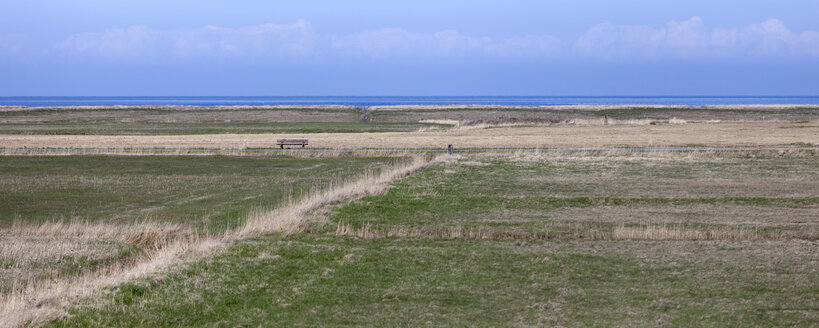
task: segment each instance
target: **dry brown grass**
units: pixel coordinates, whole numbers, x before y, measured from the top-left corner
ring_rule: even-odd
[[[86,272],[99,266],[94,263],[107,263],[119,260],[130,254],[128,245],[107,240],[79,239],[75,238],[25,237],[10,235],[0,237],[0,282],[0,295],[12,290],[22,288],[35,282],[47,279],[55,279],[81,271]]]
[[[689,124],[645,125],[600,125],[572,126],[568,125],[411,132],[286,134],[244,134],[145,136],[37,135],[0,135],[0,146],[4,148],[94,148],[212,148],[221,149],[276,148],[276,138],[298,138],[309,139],[312,148],[346,149],[386,148],[442,148],[451,143],[457,148],[563,148],[634,147],[659,147],[697,145],[720,146],[769,146],[795,144],[819,144],[819,127],[802,123],[730,123],[716,124],[693,123]]]
[[[139,246],[143,253],[137,260],[117,263],[74,277],[28,283],[0,296],[0,327],[15,327],[42,323],[64,314],[60,309],[72,300],[89,295],[103,287],[116,285],[132,279],[156,272],[172,265],[211,253],[220,247],[239,240],[276,232],[293,233],[306,228],[307,213],[320,207],[348,198],[386,191],[388,181],[408,175],[431,162],[423,157],[416,157],[412,163],[387,170],[379,174],[369,173],[365,177],[322,190],[316,191],[302,199],[268,212],[258,212],[247,219],[245,226],[218,236],[203,236],[180,226],[146,222],[129,225],[115,225],[103,223],[69,222],[53,222],[39,225],[17,224],[4,232],[11,236],[35,238],[70,238],[92,240],[115,240]]]
[[[64,221],[42,223],[34,223],[14,222],[10,228],[4,229],[1,233],[18,237],[57,238],[67,238],[97,240],[113,240],[137,246],[141,250],[150,256],[152,252],[159,250],[170,244],[177,242],[194,242],[200,238],[199,234],[193,231],[189,227],[182,224],[172,224],[153,221],[146,221],[127,224],[113,224],[104,222]]]
[[[569,224],[574,226],[572,233],[565,233],[566,223],[554,231],[525,232],[501,231],[488,228],[470,228],[459,226],[421,227],[410,227],[394,226],[384,229],[378,229],[369,224],[357,229],[347,224],[339,223],[336,228],[334,234],[340,236],[355,236],[361,238],[382,238],[393,237],[470,239],[493,240],[519,240],[523,241],[561,239],[566,240],[645,240],[666,241],[673,240],[686,241],[709,240],[740,241],[778,241],[801,240],[814,241],[819,240],[819,234],[815,231],[764,231],[754,227],[719,227],[699,228],[675,224],[659,224],[623,225],[608,229],[600,227],[596,228],[575,223]]]
[[[256,213],[250,216],[245,225],[236,231],[236,235],[240,238],[247,238],[275,232],[293,233],[306,230],[307,226],[309,213],[325,206],[347,199],[360,197],[366,195],[375,195],[385,193],[388,189],[388,182],[408,175],[417,170],[432,163],[416,156],[412,163],[377,175],[369,174],[363,179],[349,182],[336,188],[329,188],[325,191],[314,194],[296,203],[264,213]]]

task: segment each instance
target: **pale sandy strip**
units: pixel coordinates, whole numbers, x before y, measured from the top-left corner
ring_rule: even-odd
[[[275,148],[277,138],[309,138],[311,148],[349,149],[359,148],[440,148],[452,143],[456,148],[579,148],[627,146],[638,147],[699,145],[716,146],[752,146],[785,145],[795,143],[819,144],[819,126],[813,122],[809,124],[791,123],[752,123],[637,125],[593,126],[550,126],[516,127],[416,132],[358,133],[274,134],[230,134],[208,135],[140,136],[40,135],[0,135],[0,148],[42,148],[46,147],[65,148],[217,148],[222,149]]]
[[[322,206],[343,200],[386,191],[388,182],[405,176],[433,162],[416,157],[413,163],[395,168],[378,175],[370,176],[322,192],[318,192],[290,205],[248,218],[246,225],[236,230],[220,236],[197,239],[186,238],[169,244],[155,251],[142,261],[135,264],[114,266],[75,278],[43,283],[9,295],[4,295],[0,300],[0,327],[16,327],[39,324],[64,314],[62,308],[78,298],[88,296],[104,287],[112,286],[157,272],[183,260],[189,260],[210,254],[215,250],[238,240],[256,237],[271,233],[280,232],[290,233],[299,231],[304,226],[307,213]],[[60,234],[60,229],[37,227],[27,231],[31,234],[36,234],[40,231],[46,231],[48,235]],[[68,229],[71,235],[82,234],[82,230]],[[18,227],[21,231],[26,229]]]

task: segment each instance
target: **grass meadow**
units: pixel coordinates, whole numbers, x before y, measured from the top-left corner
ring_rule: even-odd
[[[192,107],[179,106],[49,107],[9,110],[0,110],[0,134],[45,135],[158,135],[296,133],[404,132],[447,129],[455,125],[544,124],[645,124],[651,122],[688,122],[692,123],[715,122],[773,122],[806,123],[819,118],[819,107],[801,106],[749,106],[666,107],[610,106],[484,107],[477,108],[452,106],[386,106],[369,108],[333,106],[284,107],[280,106]]]
[[[310,133],[321,133],[404,132],[415,131],[423,129],[442,129],[451,127],[450,125],[430,123],[408,122],[393,123],[389,122],[378,123],[358,122],[236,122],[208,123],[186,122],[179,123],[163,122],[150,122],[144,123],[126,122],[92,123],[83,122],[75,123],[57,122],[53,123],[12,123],[0,124],[0,133],[5,134],[38,135],[182,135],[205,134],[260,134],[267,133],[276,134],[295,133],[299,134]]]
[[[321,189],[355,175],[378,170],[395,162],[395,158],[366,158],[358,157],[313,159],[282,156],[253,157],[249,156],[100,156],[3,156],[0,162],[0,198],[5,199],[0,205],[0,227],[10,225],[14,222],[81,221],[104,221],[108,223],[125,223],[149,220],[205,226],[222,230],[238,226],[253,207],[264,209],[282,204],[289,198],[297,198],[313,189]]]
[[[131,263],[151,254],[176,240],[195,240],[204,236],[225,233],[242,225],[249,216],[286,205],[309,194],[364,175],[374,174],[405,161],[399,157],[347,157],[301,158],[286,156],[118,156],[85,155],[79,156],[0,156],[0,235],[0,296],[30,288],[40,282],[78,276],[115,264]]]
[[[551,107],[405,106],[363,108],[338,106],[264,107],[118,106],[114,107],[0,108],[0,327],[35,326],[75,327],[214,326],[548,326],[576,327],[647,326],[755,327],[819,325],[819,197],[818,108],[811,106],[747,106],[710,107],[555,106]],[[731,151],[676,151],[520,152],[472,154],[297,152],[281,154],[239,153],[230,151],[275,147],[276,138],[308,138],[312,149],[356,148],[443,149],[448,144],[466,148],[750,147]],[[184,149],[217,149],[221,154],[197,155]],[[133,151],[127,155],[106,155],[106,149]]]
[[[314,208],[298,231],[239,240],[215,254],[101,291],[72,304],[62,318],[47,324],[55,327],[104,326],[459,326],[694,326],[711,327],[816,326],[819,322],[819,247],[817,240],[819,201],[815,152],[750,152],[610,153],[578,156],[524,153],[443,157],[412,175],[392,182],[391,189]]]

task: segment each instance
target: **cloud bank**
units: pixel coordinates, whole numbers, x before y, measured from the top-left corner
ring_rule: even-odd
[[[411,32],[400,28],[389,28],[365,31],[342,36],[317,34],[309,21],[300,20],[293,24],[267,24],[235,28],[211,26],[196,29],[154,30],[145,26],[134,26],[124,29],[112,29],[101,32],[74,34],[55,46],[60,52],[69,55],[89,55],[112,59],[130,59],[171,57],[176,58],[218,58],[222,57],[292,59],[342,57],[380,59],[405,59],[456,58],[470,56],[490,56],[520,58],[549,56],[557,51],[560,43],[558,39],[550,36],[536,36],[530,35],[497,41],[484,37],[466,36],[454,30],[447,30],[429,34]]]
[[[812,31],[797,33],[790,31],[783,22],[775,19],[769,19],[761,23],[732,29],[726,28],[709,29],[700,17],[693,17],[682,22],[670,21],[663,27],[656,28],[648,26],[616,25],[605,23],[594,26],[574,42],[573,49],[578,53],[588,56],[608,58],[634,58],[698,57],[779,56],[794,57],[819,55],[819,33]]]
[[[487,37],[465,35],[455,30],[446,30],[433,33],[418,33],[399,28],[388,28],[363,31],[346,35],[321,34],[315,31],[310,22],[303,20],[290,24],[265,24],[233,28],[214,26],[186,29],[157,30],[142,26],[71,35],[54,47],[57,51],[66,56],[98,57],[113,60],[220,59],[218,58],[298,62],[344,58],[389,61],[425,61],[437,59],[496,58],[504,60],[541,60],[584,57],[607,60],[705,58],[730,58],[819,57],[819,31],[792,32],[783,22],[775,19],[736,28],[709,28],[699,16],[681,21],[671,21],[660,27],[604,23],[591,27],[578,39],[568,42],[549,35],[521,35],[498,40]],[[0,50],[19,51],[19,46],[0,38]]]

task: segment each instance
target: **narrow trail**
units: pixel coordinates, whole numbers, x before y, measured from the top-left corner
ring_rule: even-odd
[[[389,188],[388,183],[407,176],[422,168],[438,161],[441,157],[427,159],[419,156],[414,158],[412,163],[401,165],[377,174],[367,174],[363,177],[325,190],[316,192],[290,204],[268,212],[250,215],[243,226],[216,236],[205,236],[171,241],[134,262],[118,264],[76,277],[43,282],[0,296],[0,327],[19,327],[42,324],[66,314],[62,308],[79,299],[89,296],[103,288],[113,286],[158,272],[171,266],[207,256],[224,247],[238,241],[274,233],[295,233],[306,227],[308,213],[324,206],[348,199],[386,192]],[[42,231],[42,227],[34,226],[31,231]]]

